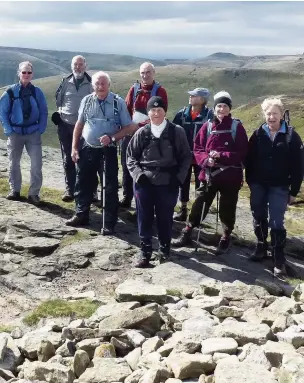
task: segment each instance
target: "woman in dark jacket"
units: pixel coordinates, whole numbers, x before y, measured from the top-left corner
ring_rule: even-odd
[[[187,225],[182,231],[181,236],[176,240],[171,243],[176,247],[186,246],[191,243],[192,228],[200,226],[201,217],[205,218],[214,199],[217,193],[220,192],[219,211],[219,215],[223,229],[223,234],[218,245],[217,254],[224,253],[229,249],[231,233],[234,227],[236,215],[236,207],[238,199],[238,195],[243,181],[243,175],[242,164],[247,154],[248,140],[246,132],[240,121],[231,117],[232,100],[230,94],[222,90],[214,96],[214,110],[215,116],[212,123],[207,121],[200,130],[195,140],[194,147],[194,155],[197,163],[201,168],[199,179],[203,184],[197,191],[197,198],[192,206]]]
[[[288,205],[293,203],[300,189],[303,178],[303,144],[300,137],[283,119],[283,105],[280,99],[270,98],[264,100],[261,106],[266,121],[252,135],[249,141],[249,150],[246,162],[246,179],[251,192],[250,200],[254,226],[254,231],[258,241],[255,250],[250,259],[254,261],[260,261],[267,256],[267,248],[268,227],[270,227],[272,254],[274,265],[274,275],[279,278],[284,278],[286,273],[284,248],[286,241],[286,231],[284,225],[284,216]]]

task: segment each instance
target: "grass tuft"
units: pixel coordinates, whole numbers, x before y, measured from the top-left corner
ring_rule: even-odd
[[[41,318],[56,317],[68,317],[73,315],[74,318],[87,318],[91,316],[96,310],[99,306],[99,304],[87,299],[74,301],[67,301],[59,299],[55,299],[53,300],[48,300],[41,303],[33,312],[29,314],[23,319],[24,323],[30,326],[37,324]]]

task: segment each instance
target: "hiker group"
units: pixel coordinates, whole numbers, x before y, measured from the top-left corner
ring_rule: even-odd
[[[218,213],[222,226],[222,235],[215,253],[222,254],[228,252],[236,218],[236,209],[244,172],[250,191],[250,202],[257,245],[250,259],[259,262],[268,255],[268,232],[270,228],[271,249],[274,266],[274,275],[280,278],[286,274],[284,249],[286,242],[286,230],[284,226],[284,217],[288,204],[292,204],[300,190],[303,177],[303,144],[299,134],[283,119],[284,109],[281,99],[275,98],[266,98],[261,105],[265,121],[261,126],[254,130],[249,140],[241,121],[231,115],[232,99],[228,91],[219,91],[214,95],[212,108],[208,107],[211,96],[207,88],[198,88],[188,91],[189,99],[188,105],[177,112],[172,122],[167,119],[168,99],[166,89],[155,80],[155,69],[152,63],[143,63],[140,67],[140,81],[132,85],[125,100],[110,90],[111,80],[108,74],[102,71],[93,74],[92,79],[86,71],[86,59],[82,56],[74,56],[71,65],[72,73],[61,81],[55,95],[57,110],[51,118],[56,127],[61,148],[66,188],[62,198],[66,202],[75,200],[75,215],[65,223],[71,226],[89,225],[89,215],[92,202],[97,199],[98,177],[101,184],[102,226],[101,231],[103,235],[113,235],[118,219],[118,208],[130,208],[134,196],[140,242],[140,252],[135,260],[134,267],[148,267],[152,254],[153,221],[155,214],[159,244],[158,256],[161,261],[169,258],[171,246],[179,247],[191,245],[193,228],[199,228],[208,213],[214,199],[219,195]],[[0,119],[7,139],[10,191],[6,199],[20,200],[21,180],[20,161],[24,145],[31,159],[31,179],[28,194],[29,201],[37,206],[40,202],[39,194],[42,183],[42,152],[41,135],[46,131],[48,111],[46,99],[41,89],[32,84],[33,68],[31,62],[21,62],[18,70],[19,82],[6,90],[0,98]],[[123,199],[118,201],[118,146],[121,153]],[[172,240],[172,230],[173,220],[187,222],[178,239]],[[190,199],[190,184],[193,176],[195,184],[195,199],[189,213],[187,205]],[[179,197],[181,209],[173,213]]]

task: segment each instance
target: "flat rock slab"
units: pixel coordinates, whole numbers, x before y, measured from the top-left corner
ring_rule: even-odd
[[[151,302],[156,302],[160,304],[166,303],[167,299],[167,293],[166,288],[160,285],[156,285],[152,284],[139,280],[127,280],[121,284],[116,288],[115,292],[117,300],[121,302],[126,301],[137,301],[142,303]]]
[[[264,367],[260,365],[252,363],[224,363],[225,358],[216,367],[214,375],[216,383],[277,383],[277,381],[274,377],[272,373],[270,372]]]
[[[92,362],[94,366],[86,369],[86,371],[81,375],[79,379],[79,383],[104,383],[121,382],[133,372],[125,360],[120,358],[94,358]]]
[[[59,239],[44,237],[36,237],[30,236],[24,237],[20,237],[20,235],[14,234],[7,234],[4,239],[3,244],[10,246],[17,250],[21,250],[29,251],[33,253],[37,253],[37,252],[41,255],[47,255],[51,253],[58,247],[60,243]]]

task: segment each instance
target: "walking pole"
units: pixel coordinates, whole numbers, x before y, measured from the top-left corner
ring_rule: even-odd
[[[200,223],[199,227],[198,232],[196,243],[195,252],[197,252],[199,245],[199,241],[201,229],[202,222],[205,209],[206,204],[206,200],[204,200],[203,207],[200,219]]]
[[[101,234],[104,235],[105,223],[105,185],[106,181],[105,172],[105,156],[106,155],[102,154],[102,223]]]
[[[216,215],[216,234],[218,233],[218,229],[219,213],[219,192],[217,192],[217,206],[216,210],[217,208]]]

